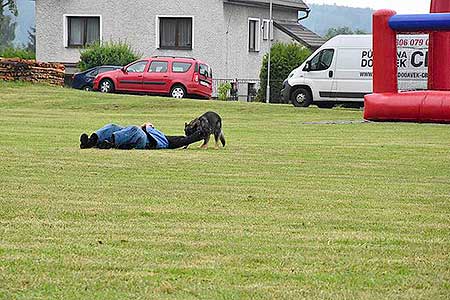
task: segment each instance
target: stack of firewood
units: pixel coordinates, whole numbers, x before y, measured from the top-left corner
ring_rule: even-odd
[[[65,69],[64,65],[51,63],[39,62],[34,60],[12,59],[0,58],[0,80],[13,81],[21,80],[21,81],[45,83],[62,86],[64,85],[64,81]]]

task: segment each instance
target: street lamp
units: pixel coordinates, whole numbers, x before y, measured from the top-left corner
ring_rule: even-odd
[[[270,0],[270,5],[269,22],[268,35],[269,45],[268,60],[267,73],[268,71],[267,78],[266,97],[266,103],[270,103],[270,82],[271,64],[271,55],[272,39],[271,41],[272,35],[271,37],[272,29],[272,22],[273,24],[272,18],[273,6],[273,2],[274,1]]]

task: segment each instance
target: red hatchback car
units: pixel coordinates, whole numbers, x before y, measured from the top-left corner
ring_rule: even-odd
[[[106,93],[110,93],[115,91],[144,93],[169,95],[175,98],[183,98],[189,96],[199,96],[205,98],[210,98],[212,93],[212,70],[207,64],[198,60],[192,58],[170,57],[157,56],[146,59],[143,59],[132,63],[120,69],[100,74],[94,78],[93,89]]]

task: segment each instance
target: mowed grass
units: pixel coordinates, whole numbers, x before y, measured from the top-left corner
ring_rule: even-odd
[[[446,125],[391,123],[322,124],[323,121],[362,120],[362,111],[346,109],[321,110],[316,108],[298,109],[288,105],[189,100],[127,95],[106,95],[38,85],[0,83],[0,291],[1,299],[414,299],[450,299],[450,127]],[[167,134],[182,134],[184,123],[208,110],[214,110],[223,117],[224,131],[228,144],[223,150],[200,150],[195,144],[187,150],[139,151],[79,149],[79,135],[83,132],[91,132],[107,123],[136,124],[151,121]]]

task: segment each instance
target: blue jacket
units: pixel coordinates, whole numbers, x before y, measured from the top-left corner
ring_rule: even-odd
[[[152,127],[147,125],[145,129],[148,134],[153,138],[156,140],[157,146],[156,144],[156,149],[167,149],[169,145],[169,143],[165,135],[160,131]]]

